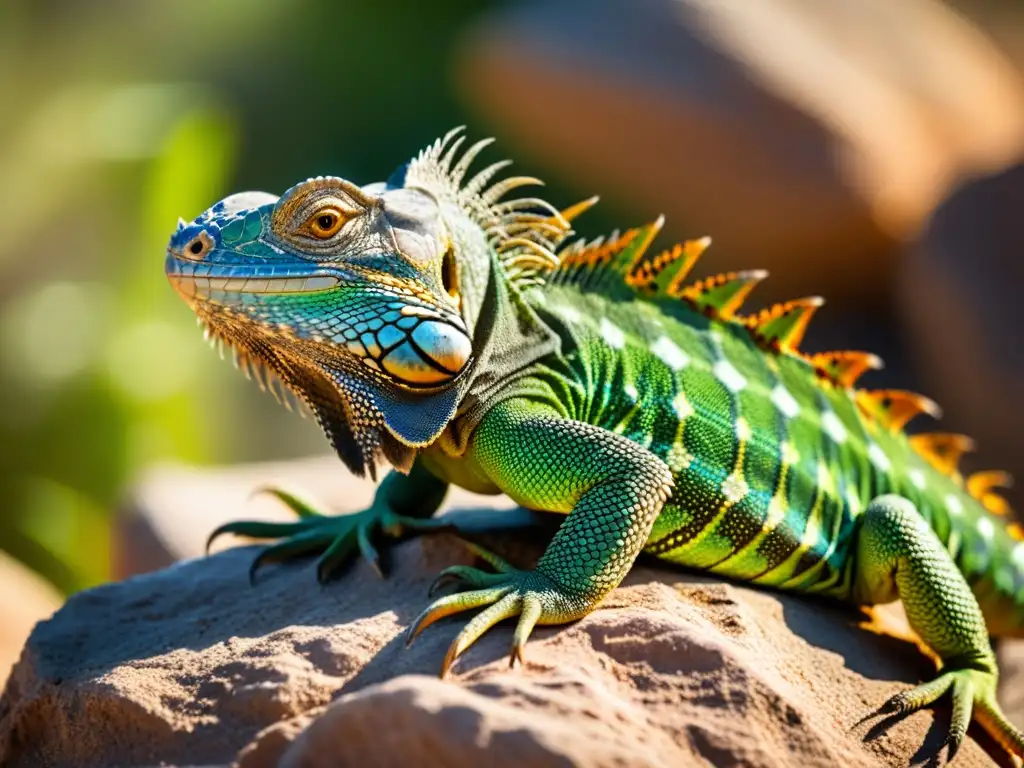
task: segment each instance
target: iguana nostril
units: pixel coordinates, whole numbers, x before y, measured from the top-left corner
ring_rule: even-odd
[[[214,241],[210,234],[204,229],[185,246],[184,250],[193,257],[198,259],[204,257],[215,245]]]

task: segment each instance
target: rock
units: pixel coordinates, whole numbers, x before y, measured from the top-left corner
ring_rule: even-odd
[[[381,581],[364,562],[323,588],[316,585],[310,560],[268,567],[251,588],[245,575],[255,548],[236,548],[74,595],[53,618],[37,625],[0,701],[0,764],[7,766],[93,766],[231,763],[242,766],[395,765],[584,765],[906,766],[916,754],[933,754],[941,743],[949,711],[917,713],[884,732],[862,718],[902,687],[930,675],[930,664],[911,642],[861,628],[862,616],[843,606],[746,588],[652,564],[639,564],[601,610],[570,626],[538,628],[527,649],[527,667],[508,669],[511,627],[503,625],[486,635],[464,655],[447,682],[435,678],[442,656],[464,621],[448,619],[430,628],[407,650],[401,633],[425,605],[427,586],[442,566],[471,560],[455,538],[445,534],[405,542],[392,550],[391,576]],[[522,531],[500,538],[515,545],[505,553],[517,563],[530,563],[544,537]],[[972,740],[957,759],[962,766],[991,764]],[[481,543],[499,548],[493,535]]]
[[[1024,325],[1021,321],[1019,296],[1024,280],[1024,228],[1021,224],[1021,212],[1024,208],[1024,163],[1003,172],[980,178],[961,186],[937,209],[924,235],[909,251],[900,272],[900,306],[910,331],[911,349],[931,388],[926,392],[942,404],[945,414],[943,429],[966,432],[977,440],[982,459],[972,464],[979,468],[999,467],[1024,478],[1024,412],[1019,405],[1024,386]],[[1007,493],[1019,509],[1024,507],[1024,495],[1019,487]]]
[[[63,598],[53,586],[0,551],[0,688],[4,684],[10,670],[17,660],[27,638],[36,622],[51,615],[63,603]]]
[[[1024,723],[1024,641],[1017,640],[1012,642],[1006,641],[1000,644],[997,653],[1002,674],[1000,682],[1000,699],[1004,707],[1005,712],[1012,721],[1019,724]]]
[[[673,235],[715,237],[714,270],[762,267],[773,273],[757,296],[790,299],[792,294],[824,294],[832,301],[877,302],[891,275],[898,243],[914,234],[956,180],[1012,162],[1024,146],[1024,90],[1017,72],[976,27],[938,0],[837,0],[825,3],[785,0],[608,0],[597,5],[587,0],[530,0],[499,6],[468,37],[457,73],[468,99],[519,150],[548,164],[582,196],[598,191],[606,201],[648,217],[664,212]]]

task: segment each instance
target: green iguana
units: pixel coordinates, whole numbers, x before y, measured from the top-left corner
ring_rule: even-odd
[[[872,604],[902,599],[911,625],[942,661],[937,678],[888,700],[881,711],[909,713],[952,694],[951,754],[961,745],[972,717],[1011,753],[1024,757],[1024,735],[1006,719],[995,699],[998,669],[988,634],[1024,636],[1024,534],[1019,524],[1005,524],[1008,505],[994,490],[1009,481],[1004,472],[981,472],[963,480],[955,467],[971,441],[949,434],[904,435],[904,424],[918,413],[938,414],[931,400],[907,391],[854,389],[858,376],[881,363],[873,354],[851,351],[804,354],[797,347],[820,298],[801,299],[742,316],[738,309],[765,272],[730,272],[687,285],[686,275],[710,241],[698,239],[656,254],[648,250],[662,220],[603,239],[568,243],[571,221],[597,198],[560,211],[539,197],[507,197],[537,179],[516,176],[495,180],[507,161],[468,173],[487,139],[460,153],[465,138],[457,128],[382,182],[362,187],[335,176],[308,179],[280,196],[249,192],[228,197],[173,233],[166,258],[167,276],[213,337],[231,346],[241,367],[308,407],[351,472],[372,475],[380,461],[392,464],[368,510],[345,516],[322,516],[282,490],[275,493],[301,517],[294,523],[232,522],[214,532],[284,540],[262,551],[253,564],[319,551],[318,578],[324,579],[357,551],[376,564],[375,538],[444,526],[433,517],[450,483],[481,493],[503,493],[526,508],[567,515],[533,570],[520,570],[479,549],[496,572],[453,565],[439,577],[462,590],[434,601],[413,624],[409,639],[443,616],[481,608],[455,639],[443,663],[442,675],[465,649],[501,620],[518,616],[511,653],[519,661],[533,626],[579,620],[620,583],[641,551],[681,565],[760,585]]]

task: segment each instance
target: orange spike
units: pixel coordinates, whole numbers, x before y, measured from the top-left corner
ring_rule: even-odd
[[[1024,541],[1024,526],[1016,522],[1012,522],[1006,529],[1008,534],[1016,541]]]
[[[599,201],[599,197],[595,195],[587,199],[580,201],[573,205],[565,209],[560,212],[561,218],[566,222],[571,222],[580,215],[588,210],[592,207]]]
[[[630,276],[643,271],[641,265],[647,263],[646,252],[664,225],[664,216],[660,215],[655,221],[629,231],[634,235],[624,246],[614,260],[614,264],[626,277],[627,283],[631,283]]]
[[[690,241],[650,256],[640,254],[630,266],[626,275],[626,283],[634,287],[647,290],[656,294],[667,295],[667,285],[677,283],[686,277],[701,254],[710,243],[710,239],[704,238],[696,241]],[[661,219],[654,223],[660,227]]]
[[[686,241],[661,254],[656,258],[663,259],[663,264],[655,276],[654,287],[657,293],[668,296],[678,296],[683,284],[695,264],[711,244],[711,238],[706,236],[701,238]]]
[[[912,447],[939,472],[948,476],[953,476],[957,474],[959,461],[965,453],[975,451],[975,443],[973,439],[963,435],[947,433],[927,433],[910,436],[909,441]]]
[[[757,284],[766,278],[768,274],[765,270],[751,270],[740,272],[733,272],[712,276],[684,288],[678,293],[679,297],[691,302],[698,309],[722,320],[731,320],[747,297]]]
[[[825,303],[821,297],[808,297],[773,305],[746,319],[745,323],[760,340],[782,352],[794,354],[798,352],[797,347],[802,340],[810,320],[817,309]]]
[[[981,502],[986,509],[994,514],[1005,515],[1010,512],[1009,503],[1001,496],[992,490],[996,488],[1012,488],[1013,478],[1009,473],[997,470],[975,472],[966,479],[966,488],[969,494]]]
[[[856,393],[857,402],[866,412],[892,431],[899,431],[913,418],[923,413],[937,419],[941,417],[941,409],[933,400],[919,394],[902,390],[886,389],[884,390],[861,390]]]
[[[852,388],[860,377],[868,370],[877,370],[883,368],[883,361],[877,356],[870,353],[858,351],[833,351],[813,354],[808,359],[819,375],[832,381],[841,388]]]

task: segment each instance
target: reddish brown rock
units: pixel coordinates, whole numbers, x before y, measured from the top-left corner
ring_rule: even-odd
[[[760,297],[791,298],[791,294],[824,294],[831,300],[878,300],[891,273],[896,243],[913,235],[956,180],[1012,162],[1024,143],[1024,93],[1018,73],[976,27],[938,0],[841,0],[825,3],[778,0],[608,0],[533,0],[500,6],[470,36],[458,71],[465,94],[501,136],[553,168],[583,196],[599,191],[606,203],[630,209],[639,217],[666,213],[672,235],[715,237],[713,269],[768,267],[774,278],[758,290]]]
[[[502,624],[469,650],[446,682],[434,678],[445,649],[463,623],[452,619],[430,628],[407,650],[401,633],[426,602],[426,588],[440,567],[469,559],[454,537],[443,535],[404,543],[394,550],[391,577],[383,582],[362,562],[327,587],[316,586],[311,561],[267,568],[251,588],[245,576],[254,548],[234,549],[75,595],[54,617],[36,627],[0,701],[0,765],[100,766],[151,764],[224,764],[237,759],[242,766],[395,765],[673,765],[703,763],[760,766],[906,766],[924,743],[922,755],[938,749],[948,711],[919,713],[880,733],[861,718],[899,689],[930,674],[930,663],[910,642],[864,630],[856,613],[845,607],[760,591],[650,565],[639,565],[601,610],[574,625],[538,629],[528,648],[526,668],[508,669],[511,628]],[[991,764],[973,740],[963,749],[960,766]],[[539,549],[519,533],[511,557],[526,563]]]
[[[1024,163],[1000,173],[980,178],[960,187],[938,208],[922,238],[910,249],[900,273],[899,307],[909,326],[912,354],[929,385],[927,393],[944,406],[943,429],[965,432],[976,439],[981,457],[964,462],[972,468],[1003,468],[1024,479],[1024,409],[1020,403],[1024,387],[1024,324],[1019,295],[1024,285],[1024,225],[1020,214],[1024,209]],[[1019,486],[1007,492],[1019,508],[1024,507],[1024,494]]]
[[[1024,641],[1003,642],[997,653],[1002,673],[1002,677],[1000,681],[1000,697],[1007,715],[1015,723],[1024,723]]]

